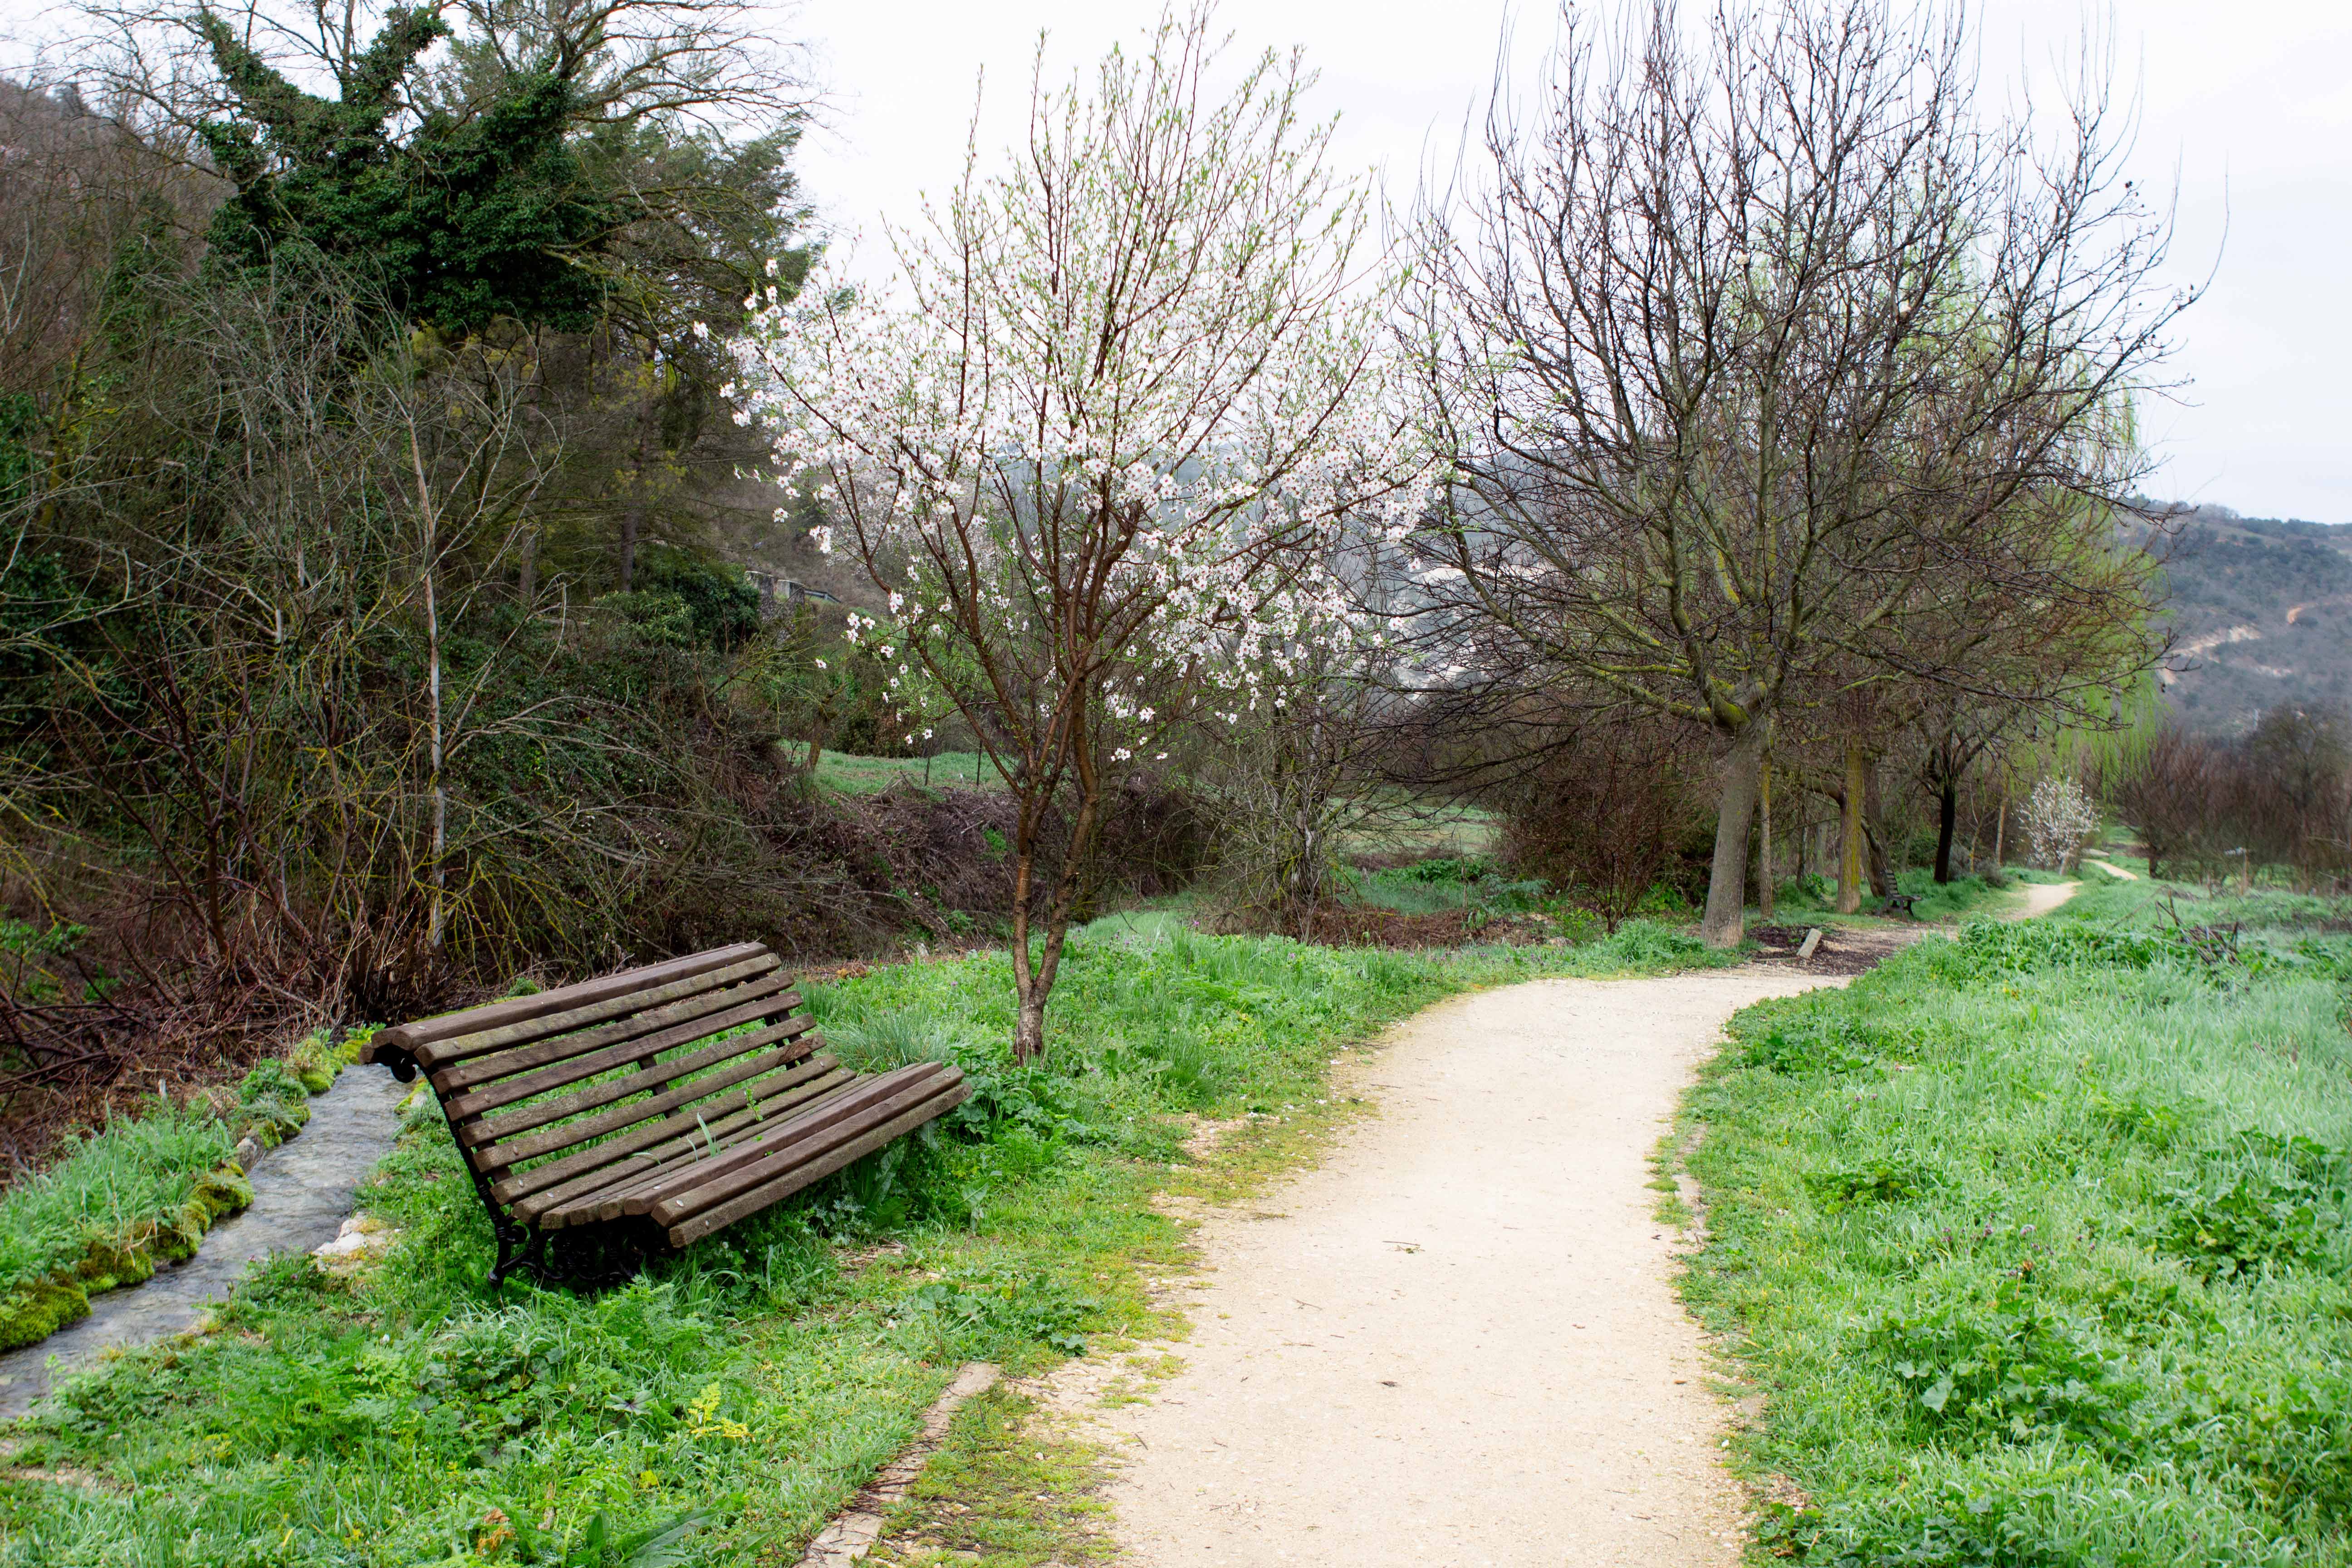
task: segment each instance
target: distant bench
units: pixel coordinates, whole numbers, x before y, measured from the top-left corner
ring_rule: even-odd
[[[1916,920],[1915,906],[1919,896],[1897,892],[1887,897],[1877,912],[1883,915],[1900,914]]]
[[[924,1062],[874,1077],[850,1072],[826,1053],[778,960],[759,943],[724,947],[381,1031],[360,1058],[386,1066],[402,1082],[425,1070],[490,1217],[499,1252],[488,1279],[498,1285],[520,1264],[542,1278],[601,1283],[633,1273],[654,1249],[678,1249],[766,1208],[954,1108],[971,1094],[958,1068]]]

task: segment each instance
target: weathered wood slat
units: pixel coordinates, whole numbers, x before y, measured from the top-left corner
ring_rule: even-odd
[[[884,1078],[861,1081],[854,1089],[802,1108],[793,1117],[767,1123],[698,1159],[600,1192],[589,1206],[594,1219],[608,1220],[645,1214],[671,1194],[728,1179],[731,1173],[793,1146],[823,1142],[831,1128],[866,1114],[893,1100],[916,1092],[909,1083],[931,1076],[911,1068]]]
[[[501,1078],[446,1100],[453,1117],[469,1119],[598,1077],[635,1062],[655,1072],[670,1066],[653,1061],[663,1052],[704,1040],[721,1030],[760,1021],[786,1010],[781,981],[772,979],[719,994],[729,1000],[719,1010],[508,1078]],[[788,1021],[798,1025],[790,1034],[810,1026],[805,1018]]]
[[[635,1142],[654,1129],[642,1129],[525,1173],[531,1178],[562,1162],[589,1161],[561,1180],[509,1199],[517,1218],[532,1224],[559,1209],[565,1209],[700,1156],[711,1142],[723,1148],[778,1119],[852,1086],[857,1078],[827,1057],[752,1085],[756,1093],[789,1078],[796,1079],[779,1092],[763,1095],[754,1105],[709,1120],[689,1110],[659,1122],[660,1136],[640,1147],[605,1155],[618,1145]],[[799,1076],[814,1066],[817,1070],[805,1077]]]
[[[540,1131],[523,1131],[543,1125],[536,1107],[518,1115],[516,1132],[481,1134],[485,1123],[458,1126],[457,1132],[478,1168],[496,1181],[508,1170],[524,1161],[568,1150],[668,1113],[801,1059],[809,1053],[809,1042],[803,1040],[746,1058],[736,1058],[732,1050],[719,1049],[693,1054],[725,1065],[667,1090]],[[631,1079],[611,1085],[614,1090],[633,1095],[644,1092]]]
[[[925,1086],[940,1071],[935,1064],[926,1063],[900,1069],[862,1085],[856,1099],[832,1102],[817,1116],[796,1119],[763,1142],[724,1153],[694,1167],[645,1209],[662,1226],[671,1225],[773,1177],[800,1160],[806,1145],[850,1135],[925,1097]]]
[[[520,1033],[519,1040],[484,1052],[442,1057],[446,1064],[429,1074],[433,1086],[446,1097],[702,1016],[731,1005],[752,984],[782,989],[792,984],[771,958],[691,978],[635,1001],[622,998],[562,1016],[562,1026],[571,1032],[529,1043],[531,1034]],[[793,1005],[799,1005],[799,993],[783,989]],[[519,1032],[539,1029],[535,1024],[510,1026]],[[454,1041],[435,1050],[444,1053],[465,1041]]]
[[[779,1175],[776,1179],[667,1228],[666,1235],[671,1247],[680,1248],[781,1201],[940,1116],[970,1098],[971,1089],[959,1075],[950,1087],[894,1119]]]
[[[775,960],[764,957],[674,981],[650,993],[614,997],[544,1016],[419,1047],[416,1058],[435,1076],[466,1062],[498,1058],[509,1050],[540,1042],[554,1046],[586,1027],[615,1021],[625,1023],[646,1009],[674,1004],[777,972]]]
[[[430,1066],[425,1049],[458,1037],[487,1033],[510,1025],[532,1022],[558,1013],[641,994],[653,988],[764,956],[766,951],[758,943],[745,943],[681,957],[518,998],[394,1026],[378,1033],[373,1043],[407,1051]],[[436,1054],[432,1060],[448,1059]]]
[[[782,1042],[788,1042],[809,1029],[804,1018],[775,1022],[749,1034],[701,1046],[646,1068],[562,1094],[537,1099],[493,1116],[451,1106],[451,1114],[459,1120],[460,1141],[478,1148],[622,1101]],[[789,1059],[809,1055],[810,1045],[802,1045]]]
[[[646,1202],[631,1202],[603,1218],[646,1213],[652,1204],[698,1185],[723,1181],[749,1163],[772,1157],[781,1150],[822,1135],[828,1127],[859,1115],[906,1089],[911,1082],[929,1075],[931,1064],[919,1064],[877,1078],[862,1079],[852,1092],[829,1098],[821,1105],[805,1107],[791,1118],[772,1122],[760,1130],[755,1137],[712,1154],[660,1183],[661,1191],[642,1190],[632,1196],[645,1196]]]
[[[710,1124],[709,1108],[689,1106],[652,1123],[642,1125],[500,1178],[493,1184],[492,1194],[499,1202],[516,1205],[577,1179],[602,1180],[593,1174],[617,1162],[643,1153]],[[833,1073],[847,1073],[831,1055],[816,1055],[766,1078],[748,1081],[744,1090],[751,1103],[725,1114],[767,1121],[789,1108],[778,1100],[799,1104],[797,1090]]]
[[[621,1216],[627,1195],[668,1184],[747,1142],[760,1137],[779,1124],[775,1117],[764,1117],[754,1122],[730,1118],[735,1124],[724,1129],[714,1123],[708,1146],[698,1131],[691,1141],[694,1147],[659,1166],[606,1173],[609,1179],[542,1211],[541,1224],[549,1228],[598,1223]],[[796,1099],[789,1112],[795,1116],[815,1109],[828,1107],[858,1092],[863,1081],[845,1069],[807,1086],[811,1092]],[[643,1212],[641,1205],[625,1212]]]

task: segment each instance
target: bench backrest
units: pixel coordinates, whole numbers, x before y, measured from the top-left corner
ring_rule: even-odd
[[[593,1173],[683,1141],[709,1140],[780,1111],[834,1074],[831,1061],[811,1055],[822,1044],[778,960],[760,944],[747,942],[382,1031],[372,1043],[373,1052],[405,1051],[427,1075],[465,1156],[502,1204],[593,1179]]]

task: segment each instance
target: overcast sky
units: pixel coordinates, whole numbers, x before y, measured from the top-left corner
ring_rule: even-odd
[[[2192,381],[2179,401],[2144,409],[2143,432],[2166,461],[2158,489],[2253,515],[2352,522],[2352,308],[2345,288],[2352,227],[2352,10],[2338,0],[2115,0],[2111,26],[2120,75],[2138,84],[2143,110],[2134,173],[2163,190],[2179,179],[2178,280],[2200,283],[2220,260],[2210,294],[2181,321],[2176,369]],[[978,74],[987,71],[986,155],[1017,131],[1038,29],[1047,30],[1049,70],[1057,79],[1114,42],[1133,40],[1159,11],[1158,0],[805,0],[797,29],[814,41],[828,99],[827,127],[811,137],[802,164],[808,191],[841,231],[862,234],[861,260],[879,253],[879,221],[911,222],[922,191],[941,192],[958,174]],[[1340,116],[1339,152],[1351,164],[1382,170],[1392,199],[1407,196],[1426,157],[1452,154],[1465,115],[1487,89],[1507,8],[1498,0],[1227,0],[1219,16],[1241,49],[1300,44],[1321,72],[1320,105]],[[1985,75],[2009,82],[2071,50],[2084,13],[2047,0],[1992,0],[1980,10]],[[1550,6],[1514,5],[1515,66],[1523,83],[1554,33]]]
[[[2142,431],[2165,461],[2158,490],[2254,514],[2352,522],[2352,311],[2343,286],[2352,239],[2352,8],[2339,0],[2123,0],[2078,11],[2068,0],[1984,0],[1979,9],[1985,75],[2008,83],[2070,51],[2084,16],[2109,19],[2121,76],[2137,85],[2143,108],[2134,174],[2160,190],[2179,184],[2176,281],[2214,280],[2207,297],[2180,321],[2176,370],[2191,383],[2178,401],[2146,407]],[[1133,41],[1160,10],[1155,0],[803,0],[781,15],[784,32],[812,43],[826,107],[802,159],[806,187],[836,233],[861,237],[862,271],[880,258],[879,223],[914,221],[922,191],[941,192],[958,174],[979,73],[988,81],[984,154],[1016,132],[1038,30],[1047,31],[1049,70],[1058,80],[1116,41]],[[1321,74],[1319,106],[1339,116],[1339,153],[1352,165],[1381,171],[1392,201],[1406,199],[1425,162],[1446,161],[1489,83],[1507,9],[1502,0],[1226,0],[1220,16],[1240,52],[1300,44]],[[1542,0],[1515,5],[1513,71],[1524,86],[1554,33],[1554,9]],[[35,0],[0,0],[0,26],[19,42],[61,13]]]

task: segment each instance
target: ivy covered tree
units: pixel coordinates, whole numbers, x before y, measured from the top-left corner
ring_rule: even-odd
[[[302,91],[208,10],[196,22],[238,113],[202,127],[207,149],[237,189],[214,217],[209,235],[214,258],[233,264],[264,266],[280,245],[300,243],[373,273],[390,303],[411,318],[455,332],[475,331],[499,317],[577,332],[594,323],[608,284],[583,258],[606,245],[624,217],[623,204],[595,184],[567,138],[575,97],[569,83],[544,70],[512,77],[478,115],[466,117],[436,108],[404,136],[394,131],[418,58],[452,29],[429,8],[394,8],[370,46],[336,68],[341,96],[331,100]]]

